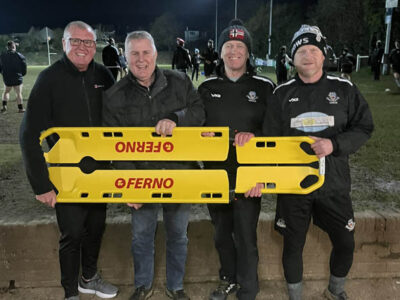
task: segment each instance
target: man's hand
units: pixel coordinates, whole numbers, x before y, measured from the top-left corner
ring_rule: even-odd
[[[43,194],[37,195],[36,194],[36,199],[41,202],[53,208],[54,208],[57,201],[56,196],[56,194],[54,190],[52,190],[48,192]]]
[[[314,152],[318,158],[321,158],[330,155],[333,151],[333,145],[331,140],[326,138],[321,138],[313,136],[309,136],[315,141],[312,145],[311,143],[311,147]]]
[[[249,132],[240,132],[236,134],[235,137],[234,145],[237,146],[244,146],[250,139],[254,137],[254,134]]]
[[[157,124],[155,128],[156,133],[164,137],[168,135],[171,135],[173,130],[176,126],[176,124],[174,121],[167,119],[161,119]]]
[[[262,195],[262,194],[261,190],[265,187],[263,183],[257,183],[255,187],[252,188],[244,194],[246,198],[251,197],[261,197]]]
[[[128,206],[134,208],[136,210],[140,209],[143,205],[142,203],[127,203]]]
[[[206,137],[214,137],[215,136],[215,132],[203,132],[202,131],[201,136]]]

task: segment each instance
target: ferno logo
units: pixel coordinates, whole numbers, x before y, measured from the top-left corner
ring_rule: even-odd
[[[162,189],[160,188],[168,189],[172,188],[174,184],[174,182],[173,178],[138,178],[132,177],[130,178],[117,178],[115,181],[115,187],[120,189],[124,188],[129,189],[129,188],[138,189]]]
[[[135,152],[139,153],[148,152],[152,152],[157,153],[162,151],[167,152],[172,152],[174,149],[174,145],[170,142],[154,142],[146,141],[142,142],[134,141],[132,142],[118,142],[115,144],[115,148],[116,152],[120,153],[125,152]]]

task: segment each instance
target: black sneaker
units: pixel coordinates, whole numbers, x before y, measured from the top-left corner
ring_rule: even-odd
[[[190,298],[188,297],[183,289],[175,291],[172,291],[168,289],[166,289],[166,295],[170,298],[176,300],[190,300]]]
[[[0,111],[2,113],[6,113],[7,109],[7,106],[3,106],[3,107]]]
[[[344,291],[337,295],[330,292],[328,288],[326,288],[324,292],[324,297],[325,295],[326,299],[333,300],[348,300],[348,297],[345,291]]]
[[[239,287],[238,284],[229,282],[230,281],[225,280],[221,280],[218,287],[210,294],[209,300],[223,300],[227,299],[228,295],[234,293],[238,290]]]
[[[146,290],[144,286],[139,286],[141,287],[136,288],[134,292],[129,299],[130,300],[145,300],[151,297],[153,293],[153,292],[152,288],[147,289]]]
[[[79,281],[78,288],[79,292],[86,294],[94,294],[99,297],[102,298],[112,298],[116,296],[118,292],[118,288],[115,286],[103,280],[97,272],[94,277],[88,281],[83,280],[82,276]]]

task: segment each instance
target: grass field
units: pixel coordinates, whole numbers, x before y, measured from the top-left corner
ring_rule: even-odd
[[[353,181],[352,185],[353,189],[352,193],[354,204],[356,210],[373,209],[389,209],[393,208],[400,209],[400,110],[400,90],[396,88],[392,76],[382,76],[378,82],[372,80],[372,75],[366,67],[359,72],[353,74],[353,82],[357,85],[368,102],[372,111],[375,124],[375,129],[373,136],[359,152],[351,156],[352,173]],[[14,193],[7,192],[8,188],[33,196],[25,177],[23,170],[18,142],[18,130],[22,115],[17,113],[15,100],[9,102],[9,113],[0,116],[0,203],[8,201],[10,197],[14,197]],[[39,73],[45,66],[30,66],[24,81],[24,99],[28,98],[31,89]],[[276,80],[273,69],[265,69],[262,74]],[[200,76],[198,82],[193,82],[196,87],[204,80],[204,76]],[[169,65],[161,65],[162,68],[169,68]],[[384,92],[388,87],[391,92]]]

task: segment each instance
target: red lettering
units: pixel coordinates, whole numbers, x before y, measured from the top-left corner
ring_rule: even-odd
[[[153,144],[155,143],[152,142],[146,142],[145,152],[152,152],[153,148]]]
[[[115,182],[115,183],[116,188],[122,188],[124,187],[126,183],[125,179],[121,178],[117,178]]]
[[[137,178],[136,181],[135,185],[135,189],[139,189],[143,187],[142,186],[143,178]]]
[[[135,144],[137,143],[133,142],[131,143],[127,142],[126,145],[126,152],[135,152]]]
[[[152,178],[146,178],[145,177],[143,186],[144,190],[145,188],[149,188],[149,189],[151,188]]]
[[[144,150],[145,142],[137,142],[137,152],[143,152]]]
[[[161,188],[162,186],[162,177],[161,179],[159,178],[154,178],[152,187],[153,189],[157,187],[157,188]]]
[[[161,142],[157,142],[157,143],[154,147],[154,152],[160,152],[161,148]]]
[[[117,144],[116,142],[115,149],[117,152],[123,152],[125,149],[125,144],[122,142],[118,142]]]
[[[173,151],[174,147],[172,143],[170,142],[165,142],[163,145],[163,149],[165,152],[169,152]]]
[[[163,183],[164,188],[166,188],[167,189],[172,187],[174,183],[174,182],[172,178],[166,178]]]
[[[129,177],[128,182],[126,186],[128,188],[130,188],[131,185],[133,185],[136,179],[137,178],[130,178]]]

